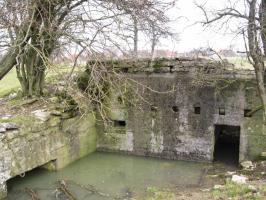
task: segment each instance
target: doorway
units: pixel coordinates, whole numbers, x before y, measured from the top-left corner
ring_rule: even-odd
[[[215,138],[214,157],[214,161],[216,162],[220,162],[231,165],[238,165],[239,161],[239,156],[240,136],[240,126],[217,125],[216,125],[215,126]]]

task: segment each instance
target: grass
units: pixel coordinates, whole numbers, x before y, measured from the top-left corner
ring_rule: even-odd
[[[20,86],[20,84],[16,76],[16,72],[15,69],[11,70],[3,79],[3,80],[0,81],[0,97],[3,96],[4,96],[10,93],[10,92],[18,90]]]
[[[262,185],[260,189],[260,191],[262,194],[266,196],[266,183]]]
[[[244,57],[245,58],[238,57],[234,57],[232,58],[228,58],[228,61],[233,64],[234,64],[236,69],[252,70],[253,70],[253,66],[249,63],[248,59]]]
[[[175,199],[175,195],[172,191],[165,189],[160,189],[156,187],[148,187],[146,191],[146,195],[145,200],[171,200]]]
[[[20,90],[20,84],[17,78],[16,71],[17,70],[13,69],[1,80],[0,81],[0,98],[9,94],[13,91],[18,91],[19,88]],[[46,76],[47,83],[48,82],[52,81],[56,78],[55,77],[61,76],[63,74],[70,72],[71,68],[72,65],[70,64],[66,65],[62,65],[54,66],[53,68],[49,69],[49,73]],[[84,66],[77,66],[75,72],[84,69]]]
[[[263,200],[265,196],[261,196],[263,195],[263,189],[261,189],[261,191],[257,193],[253,193],[251,189],[245,184],[236,184],[229,180],[227,180],[226,183],[223,188],[219,189],[214,189],[212,192],[214,199],[224,200],[228,199],[237,200]]]

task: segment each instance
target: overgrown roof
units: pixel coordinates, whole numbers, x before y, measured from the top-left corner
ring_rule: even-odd
[[[131,59],[99,60],[89,60],[87,64],[88,69],[94,65],[101,65],[106,67],[106,68],[114,70],[118,72],[127,73],[136,73],[140,72],[157,73],[171,73],[186,72],[211,74],[231,74],[254,75],[253,70],[244,70],[236,69],[234,64],[230,63],[226,60],[214,60],[203,58],[197,58],[181,57],[179,58],[160,58],[152,60],[150,59]]]

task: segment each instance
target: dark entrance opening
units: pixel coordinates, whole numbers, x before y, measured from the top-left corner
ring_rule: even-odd
[[[217,125],[216,125],[215,126],[215,140],[214,157],[214,161],[218,162],[222,162],[226,164],[233,165],[238,165],[239,161],[239,155],[240,135],[240,127],[238,126]]]

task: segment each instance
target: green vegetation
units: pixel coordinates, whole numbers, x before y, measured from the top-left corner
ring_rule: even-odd
[[[261,196],[264,195],[259,192],[254,192],[252,188],[245,184],[236,184],[229,180],[227,180],[225,186],[218,189],[214,189],[212,192],[214,199],[219,199],[223,200],[227,199],[238,200],[260,200],[265,199]]]
[[[16,76],[16,72],[15,70],[11,70],[3,79],[3,80],[0,81],[0,97],[4,96],[8,94],[13,91],[16,91],[20,86],[20,84]]]
[[[153,62],[153,63],[152,67],[156,69],[163,67],[164,67],[164,62],[170,60],[166,58],[157,58],[159,59],[155,59]]]
[[[18,79],[17,78],[16,70],[14,69],[13,68],[0,82],[0,97],[6,96],[12,92],[17,92],[21,87]],[[58,80],[58,77],[61,77],[70,72],[72,64],[68,63],[69,64],[63,64],[54,66],[53,68],[48,71],[50,72],[46,75],[47,77],[47,82],[53,82],[56,80]],[[80,65],[79,67],[78,65],[74,71],[75,72],[77,72],[81,70],[84,70],[85,66],[84,65]]]
[[[149,200],[173,200],[175,196],[174,193],[173,193],[169,190],[164,189],[164,190],[156,188],[157,187],[148,187],[147,190],[148,195],[146,199]]]
[[[32,116],[19,115],[17,116],[13,116],[12,118],[6,119],[0,119],[0,123],[5,122],[13,122],[17,124],[25,126],[25,127],[28,126],[33,125],[36,120],[37,119]]]
[[[260,191],[262,194],[266,196],[266,183],[262,185],[260,189]]]
[[[90,81],[90,73],[88,69],[84,72],[82,72],[78,74],[77,78],[77,82],[78,88],[82,90],[82,91],[86,91],[88,86],[88,82]]]
[[[254,69],[252,65],[249,62],[247,58],[243,57],[244,58],[238,57],[235,57],[228,59],[229,62],[235,65],[236,69],[254,70],[252,69]]]

